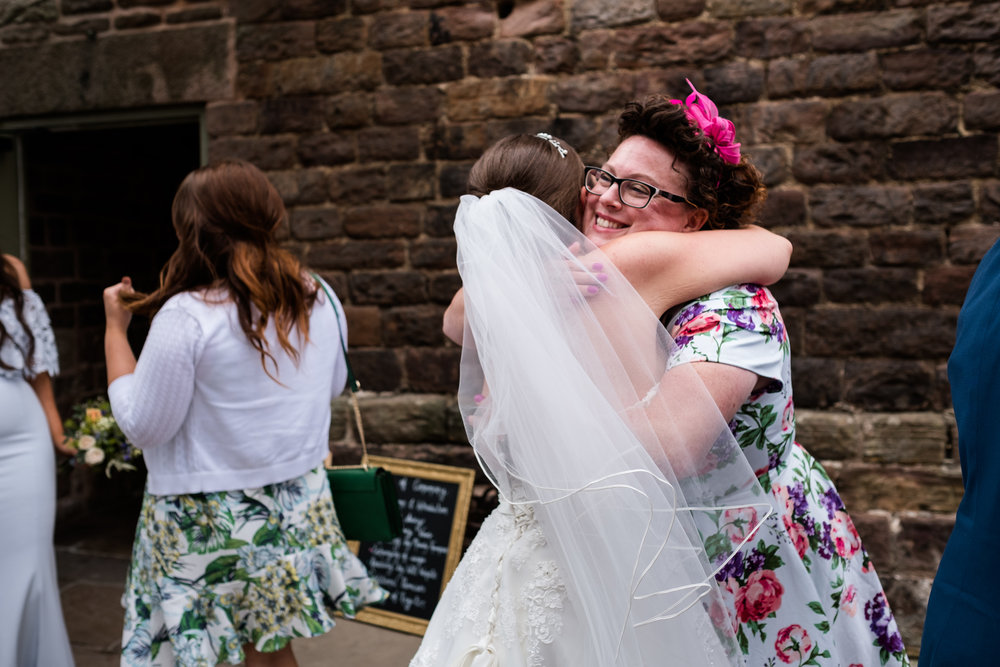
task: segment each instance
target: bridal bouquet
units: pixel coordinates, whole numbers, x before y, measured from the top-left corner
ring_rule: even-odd
[[[141,451],[130,444],[119,427],[111,412],[110,403],[106,398],[100,397],[77,404],[72,409],[72,417],[66,420],[64,424],[68,445],[74,448],[77,452],[71,463],[75,465],[80,464],[103,470],[109,479],[113,471],[133,471],[137,469],[134,462],[141,458]]]

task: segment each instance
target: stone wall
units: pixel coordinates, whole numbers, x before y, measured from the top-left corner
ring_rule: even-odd
[[[687,76],[733,119],[744,148],[764,170],[771,191],[763,222],[795,243],[792,268],[776,289],[792,340],[800,441],[825,461],[877,562],[911,651],[917,655],[925,600],[962,491],[946,370],[959,308],[976,263],[999,235],[1000,3],[921,0],[575,0],[471,2],[440,0],[9,0],[0,7],[0,121],[48,114],[192,104],[205,105],[210,155],[249,158],[268,172],[289,205],[288,245],[329,278],[346,303],[355,367],[367,390],[363,403],[369,436],[380,453],[472,465],[453,401],[459,352],[440,335],[440,316],[458,284],[450,222],[469,167],[487,144],[510,132],[546,130],[566,138],[589,160],[601,161],[614,144],[614,116],[624,101],[652,92],[684,95]],[[332,429],[339,456],[350,459],[355,440],[345,418]]]

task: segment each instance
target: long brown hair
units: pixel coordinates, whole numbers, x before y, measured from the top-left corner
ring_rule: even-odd
[[[25,363],[25,368],[30,370],[32,363],[35,342],[33,333],[24,318],[24,297],[21,283],[14,266],[0,253],[0,302],[9,299],[13,302],[14,312],[17,320],[26,334],[27,340],[26,350],[19,348]],[[0,321],[0,348],[7,340],[16,345],[16,341]],[[15,369],[0,359],[0,369],[9,370]]]
[[[235,303],[241,328],[252,346],[260,352],[262,365],[267,372],[267,360],[276,363],[268,348],[265,331],[270,318],[274,318],[280,346],[294,359],[298,360],[298,351],[289,338],[292,328],[296,326],[304,342],[308,340],[309,312],[316,298],[316,287],[306,284],[300,263],[276,242],[275,231],[286,217],[286,210],[277,190],[257,167],[243,160],[226,159],[192,171],[180,185],[172,203],[172,221],[180,244],[160,273],[159,288],[150,294],[134,293],[122,299],[132,312],[152,317],[170,297],[182,292],[207,288],[222,288]]]
[[[577,212],[583,180],[584,165],[574,149],[556,137],[524,134],[516,134],[502,138],[488,148],[470,170],[467,187],[469,193],[478,196],[484,196],[495,190],[511,187],[532,195],[545,202],[569,221],[576,225]]]

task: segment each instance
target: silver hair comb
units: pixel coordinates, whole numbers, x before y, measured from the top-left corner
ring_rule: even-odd
[[[551,135],[543,132],[538,132],[535,136],[543,139],[547,141],[554,146],[559,153],[561,158],[565,158],[568,151],[560,143],[560,142]]]

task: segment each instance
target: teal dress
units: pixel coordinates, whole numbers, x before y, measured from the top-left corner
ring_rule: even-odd
[[[920,657],[920,667],[981,664],[996,652],[996,629],[1000,623],[1000,582],[990,574],[1000,543],[997,527],[1000,522],[1000,441],[996,416],[1000,398],[1000,348],[997,341],[997,331],[1000,326],[1000,246],[998,242],[987,252],[975,273],[959,316],[955,345],[948,363],[948,374],[959,436],[959,450],[964,486],[964,495],[957,512],[955,525],[942,558],[931,592],[924,628]]]

